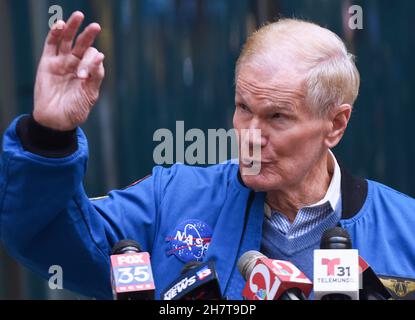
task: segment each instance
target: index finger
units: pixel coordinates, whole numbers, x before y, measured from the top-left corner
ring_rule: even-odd
[[[71,53],[80,59],[81,59],[87,50],[93,43],[98,34],[101,32],[101,28],[99,24],[95,23],[92,23],[79,35],[77,39],[74,47]]]

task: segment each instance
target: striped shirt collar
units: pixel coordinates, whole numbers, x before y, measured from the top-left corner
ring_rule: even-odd
[[[337,210],[341,199],[341,173],[340,168],[336,159],[334,155],[330,149],[329,154],[331,155],[334,165],[334,170],[332,178],[327,191],[324,197],[319,201],[314,204],[304,207],[305,208],[311,208],[320,206],[328,202],[333,212]],[[270,219],[272,215],[272,210],[270,206],[265,202],[265,215]]]

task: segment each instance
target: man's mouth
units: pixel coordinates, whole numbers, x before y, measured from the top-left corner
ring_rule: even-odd
[[[264,161],[263,161],[259,159],[245,158],[241,158],[241,163],[245,166],[261,165],[269,163]]]

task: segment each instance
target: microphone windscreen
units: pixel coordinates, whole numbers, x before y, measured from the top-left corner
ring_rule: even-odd
[[[122,254],[128,251],[132,251],[137,252],[137,253],[142,252],[141,246],[135,241],[133,240],[122,240],[118,242],[113,246],[111,254],[113,255]]]
[[[237,266],[239,271],[246,281],[248,279],[252,271],[255,266],[256,260],[260,258],[267,258],[263,254],[257,251],[252,250],[246,252],[242,255],[238,261]]]
[[[189,270],[193,269],[202,265],[204,263],[197,261],[191,261],[187,263],[186,263],[182,270],[181,271],[181,275],[182,275],[186,274]]]
[[[344,229],[340,227],[334,227],[336,228],[331,228],[326,230],[323,234],[321,239],[320,246],[321,249],[350,249],[352,248],[352,244],[350,236],[348,232]]]

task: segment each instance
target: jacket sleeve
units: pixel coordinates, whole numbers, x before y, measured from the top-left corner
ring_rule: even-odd
[[[6,131],[3,138],[3,148],[0,163],[0,237],[8,252],[24,265],[45,278],[50,278],[49,269],[51,265],[62,266],[64,287],[82,294],[100,299],[111,299],[109,254],[113,245],[118,241],[124,239],[133,239],[140,243],[145,251],[151,251],[157,228],[160,178],[163,168],[155,167],[151,176],[128,188],[111,192],[105,197],[96,201],[88,199],[83,187],[82,182],[86,170],[88,154],[87,140],[81,129],[76,129],[77,147],[75,152],[62,158],[51,158],[32,153],[23,148],[21,141],[16,132],[17,118]]]

